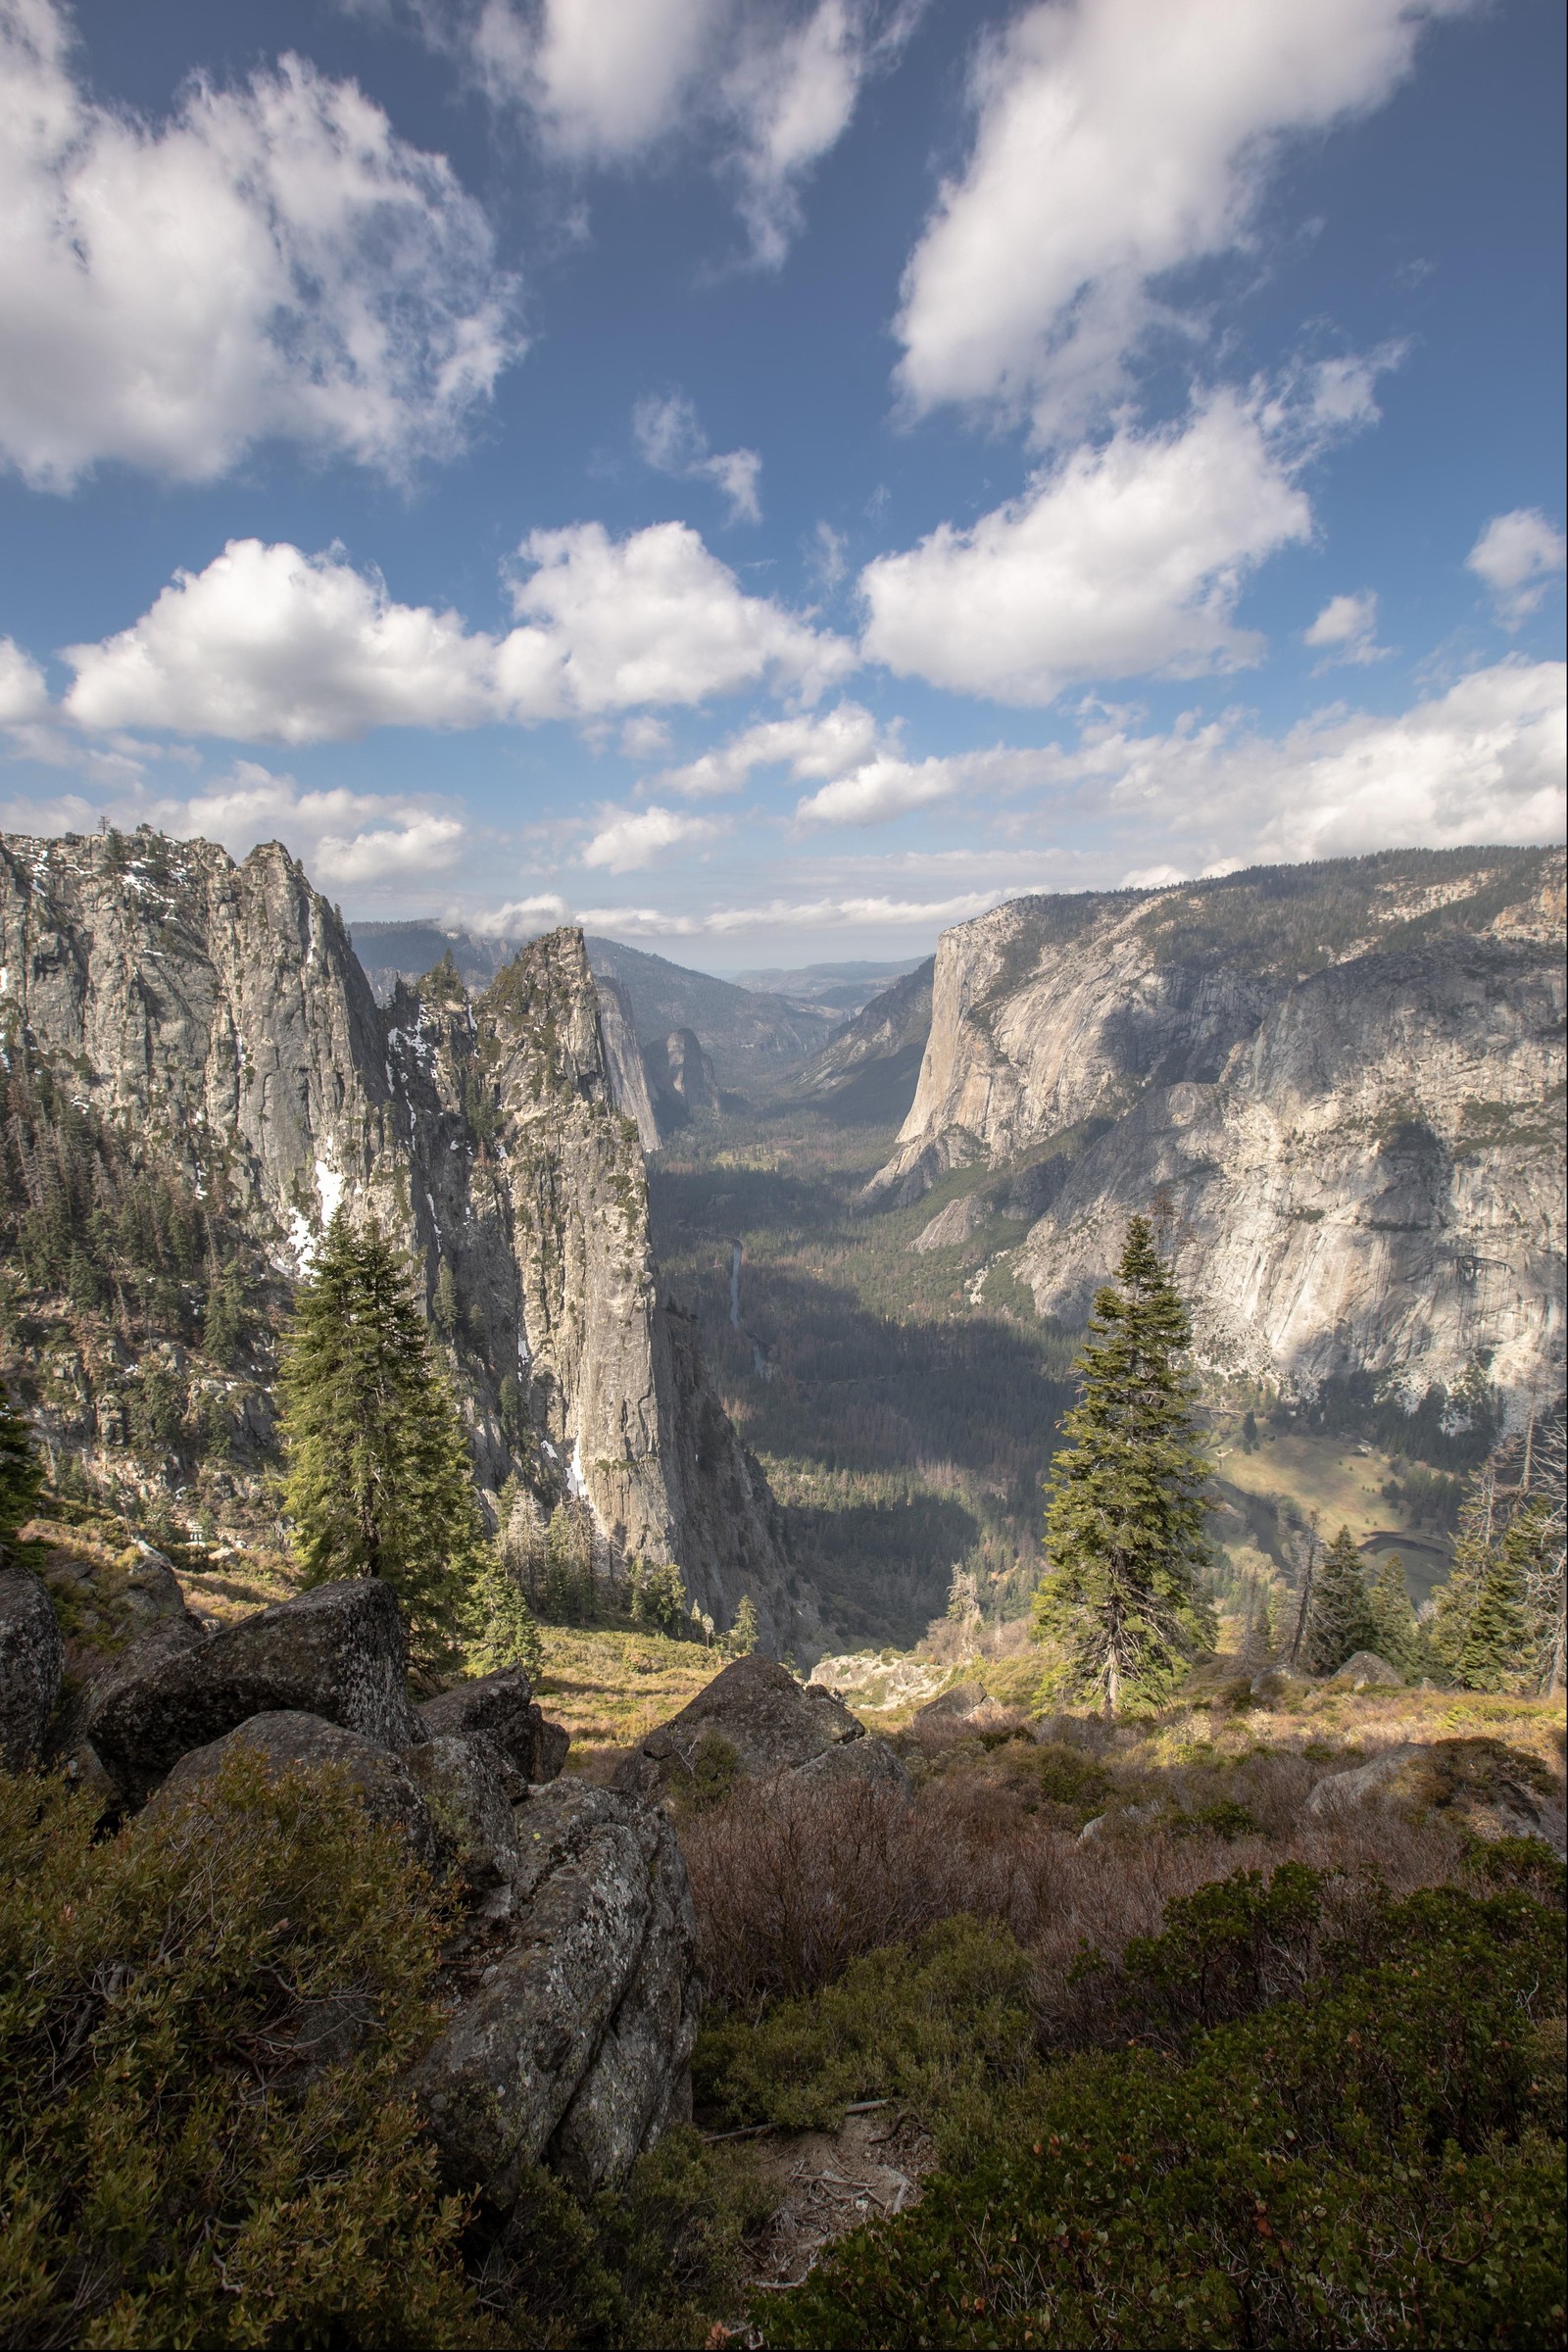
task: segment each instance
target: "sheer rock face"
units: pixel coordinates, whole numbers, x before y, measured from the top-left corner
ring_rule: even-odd
[[[339,917],[279,844],[265,845],[237,865],[218,846],[136,836],[0,841],[0,1010],[103,1111],[169,1155],[209,1199],[223,1199],[284,1276],[305,1271],[334,1207],[375,1211],[411,1250],[433,1305],[443,1268],[451,1274],[457,1378],[481,1485],[497,1490],[511,1471],[540,1461],[547,1485],[582,1495],[611,1544],[653,1561],[679,1560],[695,1599],[724,1626],[749,1591],[767,1640],[810,1647],[814,1624],[788,1599],[777,1507],[708,1384],[691,1332],[661,1305],[649,1235],[640,1107],[628,1101],[612,1043],[626,1025],[603,1014],[578,931],[560,931],[527,946],[476,1001],[450,967],[378,1008]]]
[[[37,1758],[60,1691],[64,1663],[64,1645],[55,1613],[44,1585],[26,1568],[6,1565],[0,1550],[0,1769],[18,1773]]]
[[[661,1138],[644,1053],[637,1036],[633,1011],[623,984],[608,974],[595,974],[594,983],[600,1006],[601,1033],[614,1107],[636,1126],[642,1150],[649,1152],[659,1149]]]
[[[1325,1378],[1363,1371],[1391,1376],[1418,1396],[1434,1380],[1454,1388],[1480,1354],[1501,1388],[1518,1394],[1560,1377],[1562,1313],[1563,862],[1561,851],[1407,854],[1244,875],[1160,892],[1015,902],[945,935],[935,962],[932,1027],[914,1105],[872,1198],[914,1200],[948,1167],[1026,1168],[1035,1219],[1010,1259],[1044,1313],[1077,1324],[1114,1262],[1129,1214],[1162,1206],[1205,1360],[1309,1391]],[[959,1240],[981,1220],[951,1202],[931,1247]],[[993,1180],[984,1212],[1008,1214]]]
[[[693,1116],[716,1113],[721,1105],[712,1062],[690,1027],[675,1030],[645,1048],[645,1056],[654,1087],[655,1097],[665,1126],[681,1126]]]

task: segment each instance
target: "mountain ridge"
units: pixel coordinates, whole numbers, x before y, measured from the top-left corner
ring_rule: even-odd
[[[1163,890],[1015,900],[944,935],[934,963],[932,1027],[897,1151],[867,1186],[867,1203],[915,1200],[944,1170],[1035,1163],[1028,1235],[1001,1253],[1042,1313],[1079,1323],[1130,1212],[1164,1199],[1179,1274],[1194,1297],[1200,1348],[1217,1368],[1303,1387],[1362,1372],[1421,1392],[1433,1381],[1455,1390],[1479,1359],[1514,1397],[1561,1379],[1561,1131],[1550,1110],[1562,1088],[1563,853],[1501,848],[1403,853],[1248,872]],[[929,1248],[956,1239],[968,1211],[954,1201],[920,1240]]]
[[[378,1008],[339,917],[281,845],[263,845],[237,865],[220,847],[143,834],[0,840],[0,991],[11,1063],[42,1074],[141,1154],[238,1224],[277,1294],[287,1294],[336,1205],[375,1212],[411,1252],[432,1317],[442,1314],[479,1482],[493,1496],[509,1475],[520,1476],[547,1510],[557,1499],[586,1507],[607,1557],[680,1561],[694,1601],[725,1624],[749,1591],[770,1640],[809,1643],[810,1603],[790,1598],[777,1506],[714,1397],[686,1319],[662,1298],[649,1235],[643,1152],[616,1102],[598,998],[579,931],[555,932],[523,949],[477,999],[440,970]],[[161,1467],[127,1458],[120,1393],[142,1390],[152,1365],[190,1395],[210,1375],[189,1333],[129,1329],[122,1310],[78,1308],[56,1290],[48,1304],[66,1338],[12,1349],[37,1395],[50,1442],[171,1491],[191,1481],[195,1445],[171,1437]],[[30,1215],[33,1161],[13,1170]],[[97,1335],[86,1350],[71,1318]]]

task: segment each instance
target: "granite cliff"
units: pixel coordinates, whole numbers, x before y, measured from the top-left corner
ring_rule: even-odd
[[[938,1211],[914,1246],[941,1248],[1010,1218],[1028,1230],[1001,1250],[1042,1313],[1079,1323],[1133,1210],[1158,1208],[1195,1312],[1200,1351],[1214,1368],[1269,1378],[1309,1396],[1324,1380],[1369,1374],[1409,1397],[1485,1374],[1514,1399],[1562,1382],[1564,888],[1561,851],[1412,853],[1249,872],[1164,890],[1016,900],[943,936],[935,962],[930,1035],[897,1152],[868,1187],[869,1200],[911,1202],[954,1170],[977,1171]]]
[[[810,1646],[809,1602],[790,1599],[776,1505],[710,1388],[691,1326],[659,1293],[637,1124],[618,1108],[613,1058],[621,1028],[597,996],[580,932],[561,931],[531,943],[473,1000],[450,963],[378,1007],[340,917],[276,843],[236,863],[211,843],[176,843],[143,830],[134,836],[0,841],[0,1002],[12,1093],[31,1088],[26,1133],[13,1112],[7,1173],[18,1249],[52,1214],[83,1237],[63,1261],[40,1245],[25,1261],[7,1353],[27,1378],[50,1445],[107,1459],[124,1449],[153,1372],[185,1399],[168,1429],[167,1484],[180,1484],[197,1390],[233,1391],[245,1450],[268,1446],[266,1300],[283,1306],[336,1206],[376,1212],[408,1246],[454,1364],[480,1483],[492,1494],[514,1473],[542,1499],[576,1498],[610,1558],[679,1561],[694,1600],[723,1626],[749,1592],[768,1639]],[[198,1239],[132,1300],[92,1265],[99,1167],[123,1167],[127,1196],[156,1179]],[[201,1294],[221,1259],[258,1312],[230,1373],[217,1372],[204,1346]],[[67,1160],[81,1199],[56,1202]]]

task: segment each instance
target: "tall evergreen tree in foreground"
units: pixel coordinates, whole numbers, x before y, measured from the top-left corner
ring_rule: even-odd
[[[287,1467],[284,1507],[309,1584],[362,1575],[382,1577],[393,1587],[409,1620],[414,1660],[426,1668],[450,1657],[455,1637],[470,1616],[486,1565],[486,1547],[461,1418],[415,1298],[408,1261],[373,1219],[356,1229],[341,1210],[332,1220],[311,1275],[301,1288],[279,1381]]]
[[[1191,1338],[1187,1313],[1144,1217],[1130,1222],[1116,1282],[1099,1292],[1075,1371],[1082,1399],[1063,1421],[1069,1446],[1054,1456],[1048,1515],[1048,1567],[1035,1601],[1035,1633],[1057,1645],[1063,1662],[1054,1681],[1064,1695],[1098,1696],[1108,1712],[1128,1703],[1156,1704],[1168,1696],[1191,1661],[1214,1642],[1214,1622],[1198,1581],[1209,1558],[1202,1490],[1210,1468],[1199,1441],[1191,1386],[1179,1360]]]
[[[1368,1593],[1363,1562],[1348,1528],[1343,1527],[1318,1563],[1305,1635],[1303,1662],[1311,1674],[1330,1675],[1357,1651],[1375,1649],[1378,1630]]]

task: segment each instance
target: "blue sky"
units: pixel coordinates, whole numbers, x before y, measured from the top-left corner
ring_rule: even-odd
[[[436,911],[515,935],[576,917],[703,967],[925,952],[943,926],[1019,890],[1099,887],[1391,846],[1558,839],[1563,825],[1560,8],[1545,0],[319,0],[319,4],[0,0],[0,822],[33,832],[146,820],[245,848],[279,835],[352,915]]]

